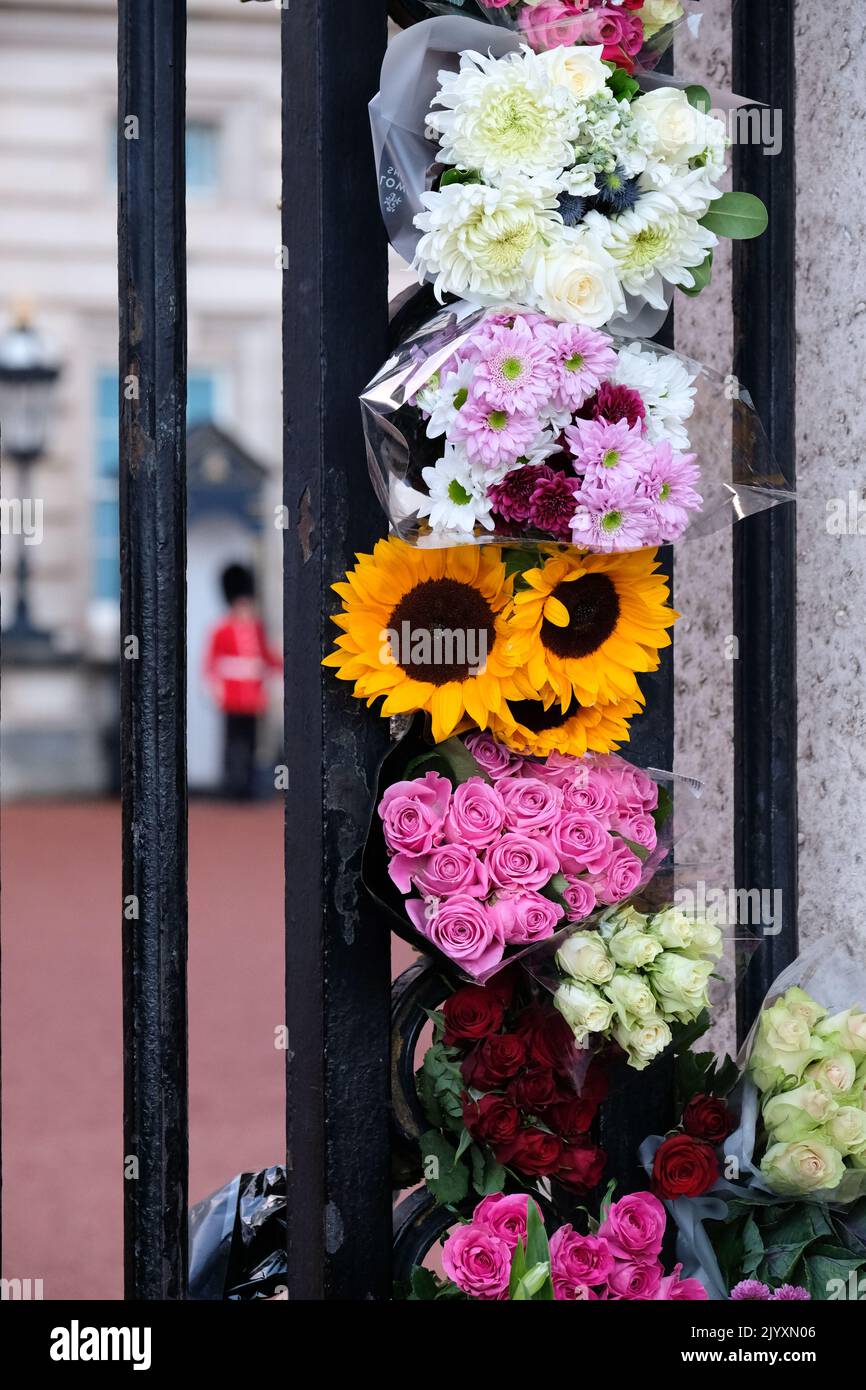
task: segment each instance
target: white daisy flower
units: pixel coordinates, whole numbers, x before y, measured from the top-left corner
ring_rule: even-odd
[[[617,366],[612,379],[639,392],[647,409],[645,425],[647,438],[653,443],[667,439],[675,449],[685,452],[689,449],[689,438],[683,422],[691,417],[695,409],[696,379],[681,358],[669,353],[655,353],[635,341],[619,351]]]
[[[426,432],[428,438],[436,438],[446,434],[467,397],[474,376],[474,367],[471,361],[466,360],[460,362],[456,369],[445,373],[434,396],[427,395],[422,404],[420,395],[418,399],[422,409],[429,412],[429,417]]]
[[[585,222],[600,237],[615,263],[622,286],[626,291],[644,297],[654,308],[665,309],[664,282],[689,288],[695,284],[691,269],[703,263],[709,251],[719,243],[717,237],[694,218],[680,211],[672,199],[658,191],[644,194],[633,208],[609,220],[593,210],[586,215]]]
[[[471,534],[478,524],[491,531],[495,524],[490,514],[491,505],[487,492],[489,473],[483,478],[475,473],[470,466],[465,451],[447,443],[444,456],[435,465],[422,468],[422,477],[430,495],[418,505],[419,516],[427,516],[432,530]]]

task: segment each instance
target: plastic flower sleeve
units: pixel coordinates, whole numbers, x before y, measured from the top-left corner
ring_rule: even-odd
[[[829,952],[824,943],[816,943],[776,978],[738,1058],[743,1070],[739,1127],[725,1145],[750,1188],[783,1196],[842,1205],[866,1196],[866,1119],[858,1120],[858,1111],[866,1114],[866,970],[853,957],[842,965],[839,952]]]
[[[274,1166],[255,1173],[242,1173],[190,1209],[190,1300],[254,1301],[275,1297],[286,1285],[286,1195],[284,1166]]]
[[[437,297],[454,292],[486,306],[516,298],[561,319],[607,325],[624,336],[653,336],[665,321],[675,285],[696,291],[709,281],[717,236],[755,237],[767,226],[765,209],[747,194],[724,194],[718,186],[726,168],[727,125],[717,116],[740,103],[736,97],[642,70],[634,80],[621,71],[615,80],[596,48],[559,48],[535,55],[514,31],[481,22],[445,16],[414,25],[391,42],[383,64],[380,90],[369,106],[382,212],[393,248],[436,286]],[[521,132],[526,149],[492,141],[478,104],[499,102],[502,82],[535,91],[546,109]],[[551,69],[559,61],[593,68],[578,80]],[[594,92],[588,101],[579,96],[575,83],[586,79]],[[708,96],[711,110],[696,109],[695,91]],[[680,134],[671,142],[669,126],[673,114]],[[480,95],[464,85],[478,79]]]
[[[360,398],[370,476],[395,534],[411,543],[434,547],[491,541],[529,548],[565,543],[593,553],[636,550],[703,536],[792,498],[772,462],[768,440],[747,391],[730,375],[724,377],[697,362],[643,339],[625,340],[598,329],[559,323],[525,309],[480,310],[462,300],[439,311],[395,352]]]

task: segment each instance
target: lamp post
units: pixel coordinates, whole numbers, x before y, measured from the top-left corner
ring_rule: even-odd
[[[45,452],[54,387],[60,375],[60,368],[52,359],[42,339],[32,326],[28,315],[21,313],[8,331],[0,337],[0,444],[6,457],[17,463],[22,517],[25,500],[30,498],[30,481],[33,465]],[[51,648],[50,635],[34,626],[30,616],[29,597],[29,548],[22,530],[19,541],[16,571],[17,589],[14,622],[2,633],[7,653],[12,649],[16,655],[38,655]]]

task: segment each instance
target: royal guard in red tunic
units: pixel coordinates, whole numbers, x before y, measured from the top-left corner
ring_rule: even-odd
[[[222,574],[222,586],[229,613],[212,631],[206,650],[204,673],[216,703],[224,716],[225,730],[224,755],[224,791],[232,799],[249,799],[254,795],[256,736],[259,716],[265,712],[268,702],[266,683],[269,674],[282,671],[282,658],[271,648],[256,604],[254,577],[247,567],[233,563]]]

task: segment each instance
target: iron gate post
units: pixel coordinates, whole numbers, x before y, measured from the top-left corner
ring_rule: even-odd
[[[125,1287],[127,1299],[184,1299],[187,1281],[187,888],[185,492],[186,311],[184,135],[186,5],[171,0],[119,0],[118,215],[120,336],[121,733],[123,849],[124,1163]]]

